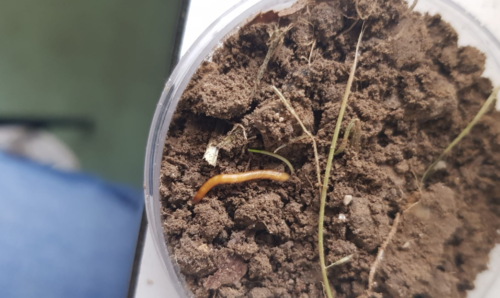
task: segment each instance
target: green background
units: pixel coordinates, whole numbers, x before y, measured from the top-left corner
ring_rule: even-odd
[[[24,117],[45,116],[83,117],[93,121],[96,129],[91,134],[78,131],[57,129],[53,130],[76,154],[81,163],[83,170],[112,181],[127,183],[138,187],[142,185],[143,163],[147,135],[156,104],[168,75],[181,4],[178,0],[103,0],[81,1],[57,0],[0,0],[0,116],[19,116]]]

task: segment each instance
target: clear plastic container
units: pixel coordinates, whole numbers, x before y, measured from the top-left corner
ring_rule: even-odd
[[[169,279],[163,282],[172,290],[168,297],[170,298],[193,297],[187,286],[184,279],[166,247],[160,213],[160,196],[159,192],[160,180],[160,170],[165,138],[173,115],[180,97],[192,76],[202,61],[209,58],[214,50],[221,45],[226,38],[259,13],[271,10],[279,10],[290,6],[298,0],[247,0],[230,9],[214,22],[196,41],[182,58],[167,82],[158,104],[152,123],[148,140],[145,163],[144,188],[147,217],[157,251]],[[484,75],[490,78],[496,86],[500,83],[500,42],[485,28],[475,19],[462,8],[450,0],[420,0],[415,9],[421,12],[438,13],[456,29],[459,34],[459,45],[471,45],[476,47],[487,55],[486,68]]]

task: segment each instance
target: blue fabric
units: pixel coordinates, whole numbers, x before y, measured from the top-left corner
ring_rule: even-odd
[[[139,191],[111,185],[95,178],[79,174],[61,172],[26,160],[18,159],[0,152],[0,298],[12,298],[48,297],[53,298],[126,297],[132,266],[143,207],[143,198]]]

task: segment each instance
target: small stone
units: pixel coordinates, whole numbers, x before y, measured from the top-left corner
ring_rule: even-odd
[[[404,243],[401,248],[404,250],[409,250],[411,245],[412,244],[408,241]]]
[[[279,113],[275,113],[274,118],[275,121],[279,121],[280,116]]]
[[[340,215],[339,213],[339,219],[341,222],[345,222],[347,219],[346,220],[346,215],[341,213]]]
[[[347,206],[352,202],[353,198],[353,196],[351,195],[347,195],[345,196],[344,197],[343,202],[345,206]]]
[[[283,122],[284,120],[284,118],[283,117],[279,117],[279,122]]]
[[[436,171],[443,170],[447,168],[447,163],[444,161],[440,161],[435,165],[434,170]]]

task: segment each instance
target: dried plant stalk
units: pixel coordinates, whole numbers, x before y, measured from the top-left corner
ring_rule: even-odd
[[[344,134],[343,140],[341,144],[337,150],[335,151],[334,155],[337,155],[344,152],[347,146],[349,135],[350,137],[350,131],[354,128],[352,135],[351,143],[354,148],[356,152],[359,152],[360,143],[361,125],[360,120],[356,118],[357,119],[352,119],[348,125]]]
[[[318,245],[321,270],[326,292],[328,298],[333,298],[333,296],[329,284],[327,273],[327,268],[325,264],[325,260],[323,238],[324,218],[327,190],[336,145],[340,131],[341,126],[354,78],[355,71],[356,69],[360,45],[364,31],[364,26],[363,26],[357,43],[354,60],[348,80],[345,91],[335,129],[331,144],[324,176],[320,200],[320,205],[318,229]]]
[[[276,26],[270,33],[269,46],[268,51],[264,59],[263,63],[260,67],[258,71],[254,86],[254,89],[251,97],[253,98],[258,89],[258,88],[270,61],[277,53],[280,47],[283,43],[285,35],[292,27],[292,25],[280,29]]]
[[[493,90],[493,91],[489,97],[478,112],[474,118],[468,125],[447,147],[443,152],[426,170],[421,180],[423,183],[425,180],[436,165],[442,158],[450,152],[452,148],[462,140],[471,130],[477,122],[481,119],[484,114],[486,114],[497,98],[497,95],[500,89],[500,85]]]
[[[257,153],[267,155],[278,159],[285,163],[288,167],[289,168],[292,175],[294,174],[294,169],[290,161],[282,156],[275,153],[270,152],[263,150],[252,149],[248,149],[249,152],[253,153]]]
[[[359,0],[355,0],[354,2],[356,11],[360,19],[365,20],[369,18],[374,9],[377,2],[378,1],[373,0],[371,3],[370,12],[367,16],[363,16],[360,10],[359,11],[359,6],[358,4]]]
[[[410,6],[408,11],[411,12],[412,12],[418,3],[418,0],[414,0],[411,6]]]
[[[327,265],[327,269],[329,269],[336,266],[343,264],[349,261],[353,256],[353,254],[350,255],[339,260],[335,262],[328,266]]]
[[[373,285],[374,283],[374,279],[376,272],[377,269],[380,263],[383,258],[384,253],[395,234],[396,234],[397,230],[400,220],[400,213],[397,213],[395,219],[394,219],[392,227],[385,241],[379,249],[378,252],[377,256],[370,270],[368,284],[368,293],[370,293]]]
[[[316,45],[316,40],[314,40],[312,44],[308,60],[308,64],[310,68],[311,62],[311,61],[315,45]]]
[[[276,150],[275,148],[274,153],[276,153],[280,150],[288,146],[289,146],[289,145],[302,140],[307,138],[310,136],[304,135],[293,139],[289,142],[286,144],[279,146]]]
[[[312,142],[316,164],[317,175],[318,185],[321,185],[320,171],[319,164],[319,160],[316,142],[314,137],[307,129],[303,123],[298,115],[290,104],[285,98],[281,92],[274,86],[272,86],[273,90],[277,94],[291,114],[294,116],[299,123],[305,134],[309,136]]]
[[[233,141],[233,137],[237,128],[241,128],[244,139],[248,141],[245,129],[242,124],[235,124],[231,131],[227,135],[221,142],[216,145],[213,144],[213,140],[210,141],[204,154],[203,158],[211,165],[215,167],[218,157],[219,150]],[[216,127],[214,134],[216,134],[222,130],[222,127],[219,122]]]

